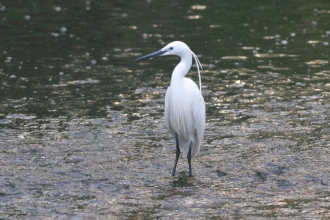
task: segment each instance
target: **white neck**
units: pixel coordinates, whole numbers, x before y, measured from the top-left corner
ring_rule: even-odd
[[[182,83],[182,81],[185,75],[187,74],[191,67],[192,63],[192,55],[190,54],[185,54],[180,56],[181,57],[181,61],[180,62],[175,68],[173,71],[171,79],[171,87],[172,85],[174,86],[179,83]]]

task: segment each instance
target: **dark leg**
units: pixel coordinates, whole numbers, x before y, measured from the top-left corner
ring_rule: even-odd
[[[174,166],[172,172],[172,176],[174,176],[176,171],[176,168],[180,154],[180,150],[179,143],[178,135],[179,134],[175,133],[176,147],[176,157]]]
[[[192,141],[190,141],[188,155],[187,156],[189,167],[189,177],[192,177],[191,160],[191,151]]]

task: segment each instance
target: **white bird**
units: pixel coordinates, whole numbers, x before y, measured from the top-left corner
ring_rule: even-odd
[[[180,57],[181,59],[180,63],[176,66],[172,74],[170,86],[168,87],[165,98],[165,107],[164,105],[165,118],[167,126],[176,143],[176,157],[174,166],[172,172],[172,176],[175,175],[177,164],[180,154],[180,148],[182,149],[185,157],[187,157],[189,166],[189,176],[192,176],[191,161],[198,153],[203,139],[205,126],[205,105],[201,90],[201,80],[199,68],[202,68],[201,64],[196,56],[184,42],[176,41],[169,44],[160,50],[135,60],[136,62],[158,56],[176,55]],[[199,89],[195,82],[185,76],[191,68],[192,62],[192,57],[194,57],[197,67],[199,75]]]

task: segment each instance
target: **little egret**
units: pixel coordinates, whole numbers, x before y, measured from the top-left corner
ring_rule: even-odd
[[[172,172],[172,176],[175,175],[177,164],[180,154],[180,147],[182,148],[184,156],[187,157],[189,168],[189,176],[192,176],[191,159],[195,157],[198,154],[201,142],[203,138],[205,126],[205,105],[201,90],[201,77],[199,68],[202,68],[201,64],[196,56],[184,42],[176,41],[169,44],[160,50],[135,60],[136,62],[158,56],[174,55],[179,56],[181,60],[174,70],[172,74],[170,86],[168,88],[165,97],[165,107],[164,105],[165,118],[167,126],[176,143],[176,158]],[[199,76],[199,89],[195,82],[185,76],[191,68],[192,62],[192,56],[195,60]]]

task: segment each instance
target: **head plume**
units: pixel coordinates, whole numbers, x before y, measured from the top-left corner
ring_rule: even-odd
[[[190,50],[193,57],[196,63],[197,68],[199,76],[199,82],[200,92],[202,88],[201,87],[201,78],[200,69],[202,69],[202,66],[196,54],[191,50]]]

